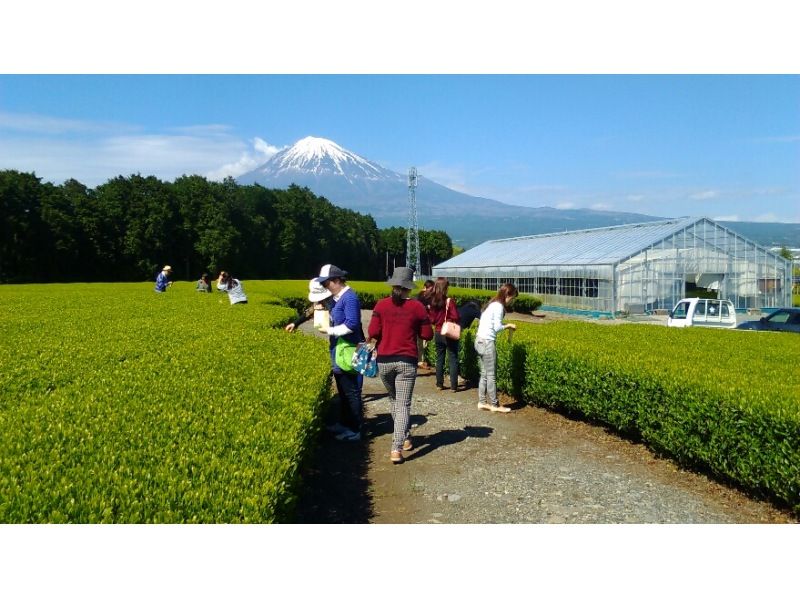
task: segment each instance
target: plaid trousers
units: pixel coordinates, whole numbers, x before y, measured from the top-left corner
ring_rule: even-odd
[[[379,375],[388,393],[390,402],[390,409],[394,424],[394,430],[392,440],[392,451],[400,451],[405,440],[409,437],[410,425],[410,415],[412,396],[417,374],[417,365],[398,360],[389,362],[378,362]]]

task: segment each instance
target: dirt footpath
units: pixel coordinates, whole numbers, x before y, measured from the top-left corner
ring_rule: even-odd
[[[433,371],[419,371],[412,407],[413,450],[405,453],[406,461],[398,466],[389,460],[392,425],[385,391],[379,379],[365,379],[364,394],[366,438],[357,444],[338,442],[325,431],[312,463],[306,468],[304,488],[296,521],[310,523],[784,523],[795,521],[789,513],[697,474],[681,470],[669,461],[657,458],[643,446],[626,441],[600,428],[539,408],[516,403],[505,396],[501,402],[513,408],[508,415],[477,411],[477,391],[473,386],[454,392],[436,389]],[[370,314],[365,310],[363,322],[368,323]]]

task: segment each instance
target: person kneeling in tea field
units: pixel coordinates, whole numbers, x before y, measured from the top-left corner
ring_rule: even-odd
[[[331,292],[326,289],[315,279],[310,279],[308,286],[309,290],[308,299],[311,303],[297,319],[292,323],[286,325],[285,330],[288,332],[292,332],[305,322],[314,318],[314,328],[320,332],[327,332],[330,322],[330,310],[333,303]]]
[[[361,305],[355,291],[347,285],[346,278],[347,272],[330,263],[322,267],[319,276],[314,280],[331,293],[334,304],[330,312],[330,325],[326,333],[329,337],[330,355],[333,374],[340,400],[340,422],[327,428],[336,434],[335,439],[345,441],[361,441],[362,408],[360,376],[346,359],[337,359],[337,354],[352,356],[358,343],[363,342],[364,338],[361,322]]]
[[[429,341],[433,336],[433,329],[426,309],[420,301],[409,300],[410,291],[414,288],[413,271],[406,267],[397,267],[387,282],[392,288],[391,296],[380,300],[374,307],[368,330],[369,338],[377,340],[378,361],[378,371],[389,397],[394,428],[390,456],[392,463],[401,463],[403,459],[402,450],[413,450],[413,445],[410,436],[410,414],[413,391],[417,374],[417,337]]]
[[[203,273],[198,280],[196,284],[196,291],[198,292],[211,293],[212,291],[211,284],[207,273]]]
[[[172,281],[169,281],[168,277],[171,275],[172,269],[170,265],[165,265],[162,270],[158,275],[156,281],[155,287],[154,291],[161,293],[166,291],[167,287],[172,286]]]
[[[243,286],[239,280],[234,278],[227,271],[221,271],[217,283],[217,289],[220,291],[227,292],[231,305],[240,304],[247,304],[247,297],[243,290]]]

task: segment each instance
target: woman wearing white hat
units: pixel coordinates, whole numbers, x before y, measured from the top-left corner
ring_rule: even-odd
[[[330,313],[330,325],[325,332],[329,337],[330,354],[333,374],[340,400],[340,421],[329,428],[336,434],[335,439],[342,441],[361,441],[362,408],[360,375],[354,370],[348,370],[347,365],[336,362],[337,344],[353,348],[359,343],[365,341],[361,323],[361,305],[355,291],[347,285],[346,277],[347,272],[329,263],[321,268],[320,274],[315,280],[331,294],[333,303]]]
[[[315,317],[315,312],[322,311],[329,312],[331,308],[329,299],[333,295],[326,289],[315,279],[310,279],[308,285],[309,290],[308,299],[312,304],[292,323],[288,324],[284,329],[288,332],[292,332],[305,322]],[[326,332],[327,326],[316,328],[321,332]]]
[[[165,265],[162,270],[158,275],[156,280],[155,289],[153,289],[157,292],[162,293],[166,291],[167,287],[172,285],[172,281],[169,281],[168,276],[171,274],[172,270],[171,266]]]

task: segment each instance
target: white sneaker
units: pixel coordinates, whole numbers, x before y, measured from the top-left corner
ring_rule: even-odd
[[[478,409],[480,410],[484,410],[491,411],[490,405],[488,403],[480,402],[478,404]]]
[[[499,405],[491,405],[490,407],[490,411],[492,412],[507,413],[511,411],[511,409],[507,407]]]

